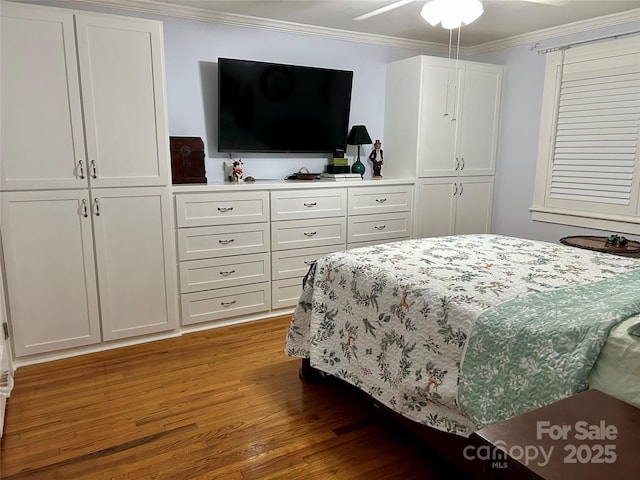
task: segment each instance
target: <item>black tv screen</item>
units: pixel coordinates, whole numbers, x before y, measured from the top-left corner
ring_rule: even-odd
[[[219,104],[218,129],[218,151],[223,152],[332,152],[337,149],[345,150],[349,118],[353,71],[348,71],[232,59],[218,58],[218,97]]]

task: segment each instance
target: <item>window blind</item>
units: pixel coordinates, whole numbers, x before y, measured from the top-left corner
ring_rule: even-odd
[[[636,192],[633,187],[634,169],[639,167],[636,161],[640,120],[640,65],[634,64],[619,68],[607,68],[603,65],[599,68],[581,69],[563,74],[560,86],[557,121],[555,134],[549,195],[551,199],[581,201],[617,205],[630,205]]]

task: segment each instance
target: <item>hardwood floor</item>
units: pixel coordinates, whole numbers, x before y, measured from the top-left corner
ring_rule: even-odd
[[[283,355],[285,337],[289,316],[189,334],[182,337],[21,368],[16,373],[16,385],[9,401],[0,461],[1,479],[169,479],[173,480],[316,479],[432,479],[465,478],[449,465],[346,385],[331,380],[307,386],[297,378],[300,361]]]

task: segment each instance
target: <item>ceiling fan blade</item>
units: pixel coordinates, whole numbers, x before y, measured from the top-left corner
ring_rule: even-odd
[[[565,5],[569,3],[569,0],[520,0],[532,3],[534,3],[543,4],[555,6],[561,6]]]
[[[353,20],[362,20],[367,19],[385,12],[398,8],[407,4],[415,2],[417,0],[400,0],[393,3],[353,18]]]

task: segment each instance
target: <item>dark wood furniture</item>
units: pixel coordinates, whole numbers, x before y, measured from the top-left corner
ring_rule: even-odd
[[[556,480],[579,479],[583,480],[610,479],[637,479],[640,474],[640,409],[596,390],[588,390],[579,394],[508,420],[486,427],[472,434],[470,438],[476,447],[468,450],[468,456],[485,456],[484,475],[485,480],[535,479]],[[542,449],[547,453],[548,462],[542,455]],[[503,450],[496,450],[499,445]],[[525,459],[528,451],[529,459]]]
[[[172,180],[172,184],[208,183],[207,182],[204,163],[205,154],[203,140],[199,137],[181,137],[171,136],[170,141]]]
[[[640,242],[629,240],[627,246],[613,245],[607,244],[607,237],[603,236],[569,236],[560,239],[560,242],[567,245],[579,248],[612,254],[616,255],[636,258],[640,258]]]

